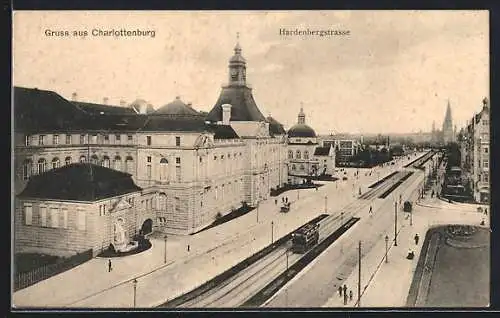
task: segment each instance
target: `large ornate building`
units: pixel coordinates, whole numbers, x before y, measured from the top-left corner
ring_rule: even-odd
[[[318,143],[318,139],[315,131],[310,126],[306,124],[305,115],[302,106],[298,115],[297,123],[288,130],[288,177],[289,183],[294,184],[302,182],[306,179],[322,175],[333,175],[335,167],[335,151],[333,145],[322,146]]]
[[[105,238],[100,231],[83,230],[78,239],[99,243],[91,244],[95,252],[109,242],[118,244],[117,237],[131,236],[144,228],[171,233],[186,234],[195,232],[212,223],[216,217],[228,213],[244,204],[255,205],[270,195],[270,190],[284,185],[287,181],[286,133],[281,124],[272,118],[265,118],[258,108],[246,81],[246,62],[241,53],[241,47],[237,44],[229,64],[229,84],[223,87],[218,99],[208,115],[198,111],[178,98],[154,111],[146,101],[139,100],[126,107],[76,101],[76,96],[70,101],[51,91],[18,87],[14,88],[14,144],[15,150],[14,167],[16,250],[57,248],[61,247],[51,243],[58,237],[69,241],[73,240],[71,225],[62,226],[66,221],[54,221],[55,227],[48,227],[44,210],[37,207],[52,202],[51,208],[66,212],[51,212],[59,218],[78,219],[79,224],[87,224],[104,210],[108,212],[109,217],[99,219],[108,230]],[[64,185],[47,197],[36,195],[33,186],[25,187],[30,180],[61,180],[60,175],[84,169],[84,165],[75,170],[68,170],[74,163],[100,165],[105,170],[123,172],[133,180],[134,194],[112,193],[105,198],[85,198],[77,196],[64,200]],[[122,196],[131,197],[126,208],[115,209],[118,203],[123,201]],[[68,250],[77,251],[79,245],[71,245]],[[40,187],[41,181],[33,181]],[[103,175],[114,176],[106,171]],[[49,241],[42,237],[53,237]]]

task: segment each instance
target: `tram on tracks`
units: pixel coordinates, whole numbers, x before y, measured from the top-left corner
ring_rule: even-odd
[[[292,234],[292,249],[291,249],[293,253],[303,254],[307,252],[310,248],[317,244],[319,240],[319,226],[318,222],[313,224],[308,224],[300,228]]]

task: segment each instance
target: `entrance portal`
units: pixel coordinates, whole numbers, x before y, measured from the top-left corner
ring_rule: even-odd
[[[152,232],[153,227],[153,223],[152,219],[146,219],[142,225],[141,229],[141,233],[142,235],[146,235]]]

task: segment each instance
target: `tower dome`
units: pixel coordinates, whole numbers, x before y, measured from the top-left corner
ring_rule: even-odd
[[[305,123],[305,114],[302,106],[298,115],[298,119],[297,124],[296,124],[289,129],[288,133],[288,137],[291,138],[297,137],[298,138],[315,138],[316,136],[314,129],[313,129]]]

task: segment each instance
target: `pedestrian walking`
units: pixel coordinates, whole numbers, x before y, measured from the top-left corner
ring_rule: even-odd
[[[349,301],[352,301],[353,297],[353,292],[351,289],[349,292]]]
[[[419,239],[419,235],[417,234],[415,234],[414,241],[415,239],[415,244],[418,245]]]
[[[342,286],[339,286],[338,290],[339,294],[339,298],[340,297],[342,296]]]
[[[111,272],[112,270],[112,263],[110,258],[108,261],[108,272]]]
[[[347,305],[348,296],[347,293],[344,293],[344,305]]]
[[[346,285],[344,283],[343,289],[343,293],[346,297],[347,295],[347,289],[348,289]]]

